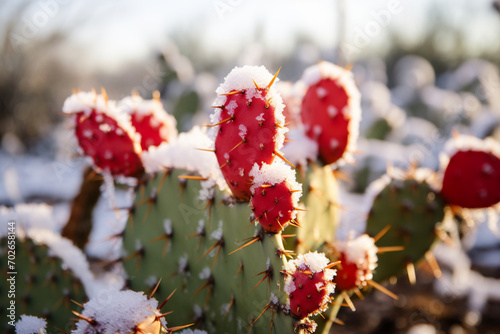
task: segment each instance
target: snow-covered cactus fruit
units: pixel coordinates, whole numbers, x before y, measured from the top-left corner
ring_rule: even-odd
[[[378,253],[378,265],[374,273],[374,281],[379,282],[407,271],[410,282],[415,283],[415,264],[426,256],[432,256],[429,251],[437,239],[437,232],[442,230],[440,224],[443,220],[445,215],[445,202],[437,191],[435,183],[436,177],[435,173],[426,169],[411,169],[406,172],[395,170],[372,183],[367,190],[367,195],[374,198],[367,220],[367,234],[375,238],[379,249],[386,247],[401,247],[400,251]]]
[[[21,227],[17,226],[17,235],[14,249],[11,237],[4,235],[0,241],[0,249],[6,252],[14,250],[15,254],[15,261],[8,261],[8,253],[3,254],[0,275],[1,280],[0,291],[6,296],[0,300],[2,318],[8,319],[10,305],[8,295],[9,290],[15,291],[15,314],[29,314],[44,318],[48,324],[48,333],[56,332],[56,328],[68,331],[72,328],[71,311],[73,305],[71,300],[82,302],[86,300],[86,293],[82,282],[88,281],[91,276],[86,260],[82,252],[73,246],[71,242],[48,230],[38,229],[33,228],[25,232],[20,231]],[[7,332],[12,332],[13,326],[6,327]],[[1,230],[7,232],[5,224]],[[7,325],[7,321],[2,322]]]
[[[283,157],[280,150],[283,145],[286,131],[285,122],[283,111],[284,106],[281,98],[273,84],[277,78],[277,72],[274,77],[262,66],[235,67],[226,77],[224,81],[216,90],[218,96],[214,103],[215,112],[211,115],[212,125],[215,137],[215,153],[225,179],[234,196],[240,201],[248,201],[251,195],[250,188],[253,183],[249,173],[256,162],[259,166],[263,163],[271,164],[276,155]]]
[[[79,146],[85,155],[91,158],[95,167],[100,171],[119,177],[137,177],[143,174],[144,170],[140,157],[142,151],[138,135],[130,122],[130,116],[117,108],[114,101],[109,101],[103,90],[104,95],[98,95],[94,92],[78,92],[68,97],[64,103],[63,112],[74,116],[74,127]]]
[[[338,239],[332,247],[334,257],[341,263],[336,267],[337,273],[334,281],[336,284],[337,291],[344,291],[349,292],[365,288],[373,277],[373,272],[377,265],[377,255],[378,249],[375,245],[375,240],[367,235],[364,234],[355,238],[350,238],[344,241]]]
[[[167,328],[167,323],[164,317],[167,313],[162,313],[158,305],[158,301],[153,297],[149,297],[143,294],[145,293],[128,290],[121,291],[112,290],[100,292],[101,294],[91,299],[83,305],[83,311],[73,313],[80,319],[76,324],[76,329],[71,332],[73,334],[168,334],[173,332],[173,329]]]
[[[359,129],[359,124],[361,116],[360,93],[356,86],[351,72],[345,69],[328,62],[322,61],[317,64],[306,69],[301,79],[304,83],[306,88],[301,105],[301,117],[307,136],[317,142],[320,158],[326,164],[331,164],[340,161],[351,162],[356,145]]]
[[[330,268],[336,263],[330,264],[324,253],[310,252],[303,255],[298,255],[296,259],[290,261],[284,266],[283,271],[285,275],[285,284],[284,289],[288,296],[288,306],[292,315],[299,319],[307,318],[312,315],[319,314],[327,309],[335,289],[335,285],[333,281],[337,270]]]
[[[496,205],[500,200],[500,145],[494,138],[488,138],[483,140],[467,135],[457,135],[446,143],[444,151],[440,157],[442,176],[442,183],[441,194],[448,204],[470,209],[487,208]]]
[[[176,326],[195,322],[193,328],[202,329],[210,333],[270,333],[292,333],[295,319],[282,312],[281,308],[286,302],[281,271],[288,251],[284,249],[280,234],[266,234],[260,227],[250,223],[254,220],[251,208],[245,203],[235,202],[233,198],[215,188],[206,189],[205,181],[194,180],[193,171],[171,169],[165,174],[159,173],[154,180],[147,181],[143,194],[151,194],[150,200],[137,197],[133,218],[125,228],[123,244],[125,250],[124,265],[129,277],[129,286],[134,290],[149,291],[162,278],[156,296],[160,301],[176,289],[169,302],[176,315],[168,323]],[[216,171],[220,171],[214,153],[193,150],[214,159]],[[209,198],[200,198],[200,193],[209,194]],[[181,133],[180,140],[185,137]]]
[[[130,114],[132,126],[141,137],[141,147],[145,152],[151,146],[158,146],[163,142],[170,142],[175,139],[177,135],[176,122],[175,118],[166,112],[161,101],[159,91],[154,91],[152,100],[143,100],[138,94],[134,93],[129,97],[125,98],[118,102],[118,107],[126,113]]]
[[[276,160],[270,165],[264,163],[260,168],[256,163],[250,172],[250,176],[253,178],[254,182],[251,188],[252,197],[251,202],[253,212],[259,223],[266,232],[271,233],[278,233],[283,231],[287,227],[289,223],[296,225],[295,219],[297,215],[297,210],[302,191],[302,187],[295,179],[295,171],[281,160]]]

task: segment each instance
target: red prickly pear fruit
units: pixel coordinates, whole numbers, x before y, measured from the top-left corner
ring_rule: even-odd
[[[301,107],[301,117],[307,136],[318,143],[319,155],[325,164],[333,164],[341,159],[347,162],[352,161],[352,154],[355,150],[355,146],[359,131],[359,124],[361,116],[360,95],[350,71],[325,61],[306,69],[302,78],[306,88]]]
[[[164,110],[160,97],[159,91],[154,91],[152,100],[143,100],[139,95],[135,94],[120,101],[118,105],[125,112],[130,114],[132,125],[141,136],[141,147],[144,151],[148,150],[150,146],[158,146],[163,142],[170,142],[176,138],[177,134],[176,123],[175,119]]]
[[[223,175],[234,196],[240,201],[248,201],[251,195],[250,188],[253,183],[249,173],[256,162],[259,166],[265,163],[270,164],[274,159],[275,155],[281,155],[279,150],[283,145],[285,132],[282,99],[273,86],[276,76],[272,76],[263,66],[245,66],[234,68],[225,79],[216,91],[218,95],[214,105],[216,109],[211,117],[215,138],[215,153]]]
[[[330,269],[329,261],[323,253],[311,252],[303,255],[299,255],[296,259],[289,261],[284,268],[285,278],[285,292],[288,294],[290,311],[294,316],[300,319],[322,312],[326,310],[330,301],[335,288],[333,280],[337,270]]]
[[[259,223],[266,232],[271,233],[279,233],[292,221],[296,218],[296,210],[302,191],[302,187],[295,179],[295,171],[293,170],[281,160],[276,160],[271,165],[263,164],[260,169],[256,163],[250,172],[250,176],[254,178],[254,183],[251,189],[252,196],[251,201],[254,214]]]
[[[444,198],[449,204],[471,209],[491,207],[500,201],[500,146],[498,142],[491,138],[483,140],[470,136],[459,135],[446,144],[445,149],[447,156],[443,154],[441,157],[442,167],[444,171],[441,193]]]
[[[337,274],[334,281],[336,284],[336,289],[340,291],[350,291],[356,288],[364,288],[369,280],[373,279],[373,270],[376,268],[378,259],[377,254],[378,249],[375,245],[375,240],[365,234],[356,238],[345,241],[338,241],[335,245],[335,250],[336,256],[341,263],[337,267]]]
[[[106,96],[98,95],[94,92],[87,93],[81,92],[68,97],[64,103],[63,112],[74,115],[75,133],[83,153],[91,158],[97,168],[114,176],[137,177],[143,174],[144,170],[140,156],[142,152],[140,145],[136,137],[136,133],[131,125],[129,116],[119,111],[113,101],[108,101]]]

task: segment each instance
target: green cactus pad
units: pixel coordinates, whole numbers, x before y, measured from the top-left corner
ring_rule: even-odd
[[[303,253],[309,251],[322,251],[322,248],[325,243],[334,241],[339,218],[338,187],[337,181],[330,166],[320,167],[313,165],[307,174],[307,178],[304,183],[303,188],[305,196],[305,207],[307,211],[299,213],[298,220],[301,227],[296,229],[297,237],[297,253]]]
[[[280,234],[270,235],[259,232],[260,228],[250,224],[252,211],[247,203],[229,203],[224,194],[216,190],[214,199],[208,203],[199,199],[200,181],[180,179],[179,176],[187,173],[176,170],[147,182],[144,192],[139,191],[133,218],[126,227],[123,244],[126,252],[124,264],[129,277],[130,287],[134,290],[150,291],[161,278],[161,282],[155,296],[161,303],[170,293],[175,292],[162,311],[175,311],[169,318],[169,326],[179,326],[195,322],[195,328],[202,328],[211,333],[269,333],[271,328],[273,333],[292,333],[295,319],[270,307],[256,322],[255,320],[269,304],[271,295],[275,295],[283,305],[287,298],[280,289],[283,282],[281,271],[284,261],[281,257],[283,249]],[[257,235],[260,239],[247,247],[230,254]],[[141,194],[152,194],[151,199],[141,199]]]
[[[49,334],[57,332],[56,327],[69,333],[74,325],[72,310],[74,306],[71,300],[83,303],[87,300],[84,288],[79,280],[68,270],[62,269],[62,260],[51,255],[47,246],[35,244],[31,239],[20,240],[19,236],[16,240],[15,257],[15,275],[6,274],[12,271],[8,269],[7,254],[2,255],[0,294],[3,296],[0,302],[1,315],[4,320],[10,301],[7,297],[11,286],[7,283],[7,277],[15,277],[16,322],[21,314],[27,314],[45,318],[48,324],[47,329]],[[7,251],[7,239],[3,237],[0,241],[2,253]],[[14,333],[14,327],[9,326],[3,329],[5,333]]]
[[[418,181],[409,176],[403,180],[391,179],[390,183],[376,196],[367,220],[367,233],[373,237],[390,224],[389,231],[376,242],[377,247],[403,246],[405,250],[378,254],[378,265],[374,273],[374,280],[380,282],[405,272],[409,261],[414,264],[424,257],[425,253],[430,249],[436,240],[435,228],[437,224],[443,221],[445,203],[439,194],[435,192],[426,181]]]

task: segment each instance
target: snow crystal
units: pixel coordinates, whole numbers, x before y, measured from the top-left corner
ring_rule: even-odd
[[[317,137],[321,134],[322,130],[321,126],[319,125],[315,125],[313,128],[313,132],[315,137]]]
[[[239,131],[238,134],[244,141],[247,133],[247,129],[245,125],[244,124],[240,124],[238,128]]]
[[[172,223],[171,219],[165,219],[163,222],[165,232],[167,235],[171,235],[172,233]]]
[[[263,163],[260,169],[256,162],[250,171],[249,175],[254,179],[252,187],[250,189],[253,195],[255,189],[265,184],[270,184],[272,185],[280,183],[284,181],[286,182],[290,190],[300,190],[292,193],[292,203],[296,208],[302,195],[302,185],[296,181],[296,172],[290,166],[280,159],[274,159],[274,161],[270,164]]]
[[[271,295],[269,299],[269,300],[273,305],[277,305],[279,304],[279,300],[277,296],[274,295],[274,293],[271,293]]]
[[[351,263],[359,264],[363,263],[367,261],[371,264],[369,269],[373,269],[376,267],[371,267],[372,264],[376,266],[377,258],[377,253],[378,249],[375,245],[375,240],[367,235],[368,234],[364,234],[356,238],[351,238],[346,241],[338,241],[335,245],[336,249],[341,253],[345,254],[347,260]]]
[[[218,228],[211,233],[210,237],[215,240],[220,240],[222,238],[223,234],[223,222],[221,219],[219,222]]]
[[[97,324],[93,325],[83,320],[78,321],[76,325],[77,329],[71,333],[76,334],[93,334],[97,333],[108,334],[124,334],[133,332],[136,327],[150,317],[155,317],[161,314],[157,309],[159,303],[153,298],[149,299],[143,292],[137,292],[129,290],[121,291],[116,291],[110,290],[108,291],[103,291],[100,295],[90,299],[84,306],[84,310],[82,311],[82,315],[95,320]]]
[[[199,274],[199,279],[204,280],[208,279],[210,277],[211,273],[211,271],[209,267],[205,267]]]
[[[20,318],[15,324],[16,334],[46,334],[46,329],[47,323],[45,319],[43,319],[33,316],[22,314]]]
[[[322,99],[327,96],[328,92],[325,88],[321,87],[319,87],[316,89],[316,93],[318,97],[318,98]]]
[[[162,171],[166,168],[176,168],[198,173],[202,177],[210,179],[214,179],[221,190],[227,189],[227,185],[221,172],[216,157],[215,153],[199,150],[202,149],[213,149],[213,141],[206,135],[206,129],[196,126],[188,132],[179,134],[176,140],[168,143],[164,142],[157,147],[150,147],[148,151],[143,152],[142,159],[146,172],[151,173]],[[202,183],[203,187],[210,188],[210,183]]]
[[[264,116],[264,113],[261,113],[260,115],[256,117],[256,120],[260,122],[265,120],[263,116]]]
[[[237,102],[235,100],[231,100],[225,107],[225,111],[226,110],[229,116],[233,116],[236,108],[238,107]],[[220,121],[222,120],[218,120],[218,122]]]

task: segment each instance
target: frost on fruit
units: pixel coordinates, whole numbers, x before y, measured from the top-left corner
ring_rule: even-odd
[[[357,288],[362,288],[366,286],[368,281],[373,278],[373,271],[377,265],[377,253],[378,249],[375,245],[375,240],[366,234],[364,234],[356,238],[351,238],[346,241],[336,241],[335,246],[336,257],[341,262],[337,268],[337,275],[335,281],[337,290],[348,291]]]
[[[471,209],[491,207],[500,201],[500,144],[492,138],[481,140],[471,136],[459,135],[447,142],[445,146],[445,150],[440,157],[442,176],[442,185],[441,194],[449,204]]]
[[[259,166],[264,163],[271,164],[276,155],[282,156],[280,149],[282,148],[287,130],[283,113],[284,106],[281,98],[273,84],[277,79],[262,66],[235,67],[216,91],[218,95],[214,103],[215,112],[211,116],[212,125],[210,125],[215,143],[215,152],[220,168],[229,187],[235,197],[242,202],[250,199],[250,188],[252,180],[249,174],[256,162]]]
[[[298,255],[296,259],[290,261],[284,266],[285,278],[285,284],[284,291],[289,295],[288,303],[291,313],[296,317],[300,319],[322,312],[326,310],[330,301],[335,288],[333,281],[337,271],[329,268],[329,261],[323,253],[314,252],[310,252],[303,255]]]
[[[74,116],[75,133],[80,147],[84,154],[90,157],[97,168],[116,177],[137,177],[143,175],[144,169],[140,157],[142,150],[140,144],[140,136],[133,127],[130,120],[130,115],[123,112],[117,107],[115,101],[108,100],[106,95],[98,95],[94,92],[79,92],[67,98],[63,107],[63,112]]]
[[[328,62],[323,61],[306,69],[302,78],[306,88],[302,101],[301,110],[302,121],[307,136],[317,142],[320,157],[327,165],[339,161],[352,162],[352,154],[355,150],[359,129],[359,124],[361,116],[360,93],[356,86],[351,72],[345,69]]]
[[[281,160],[275,160],[271,165],[263,163],[260,169],[256,162],[249,175],[255,180],[251,188],[252,197],[251,202],[254,213],[260,224],[266,232],[275,233],[279,233],[292,221],[296,218],[297,213],[296,211],[302,191],[302,186],[295,179],[295,171]]]

